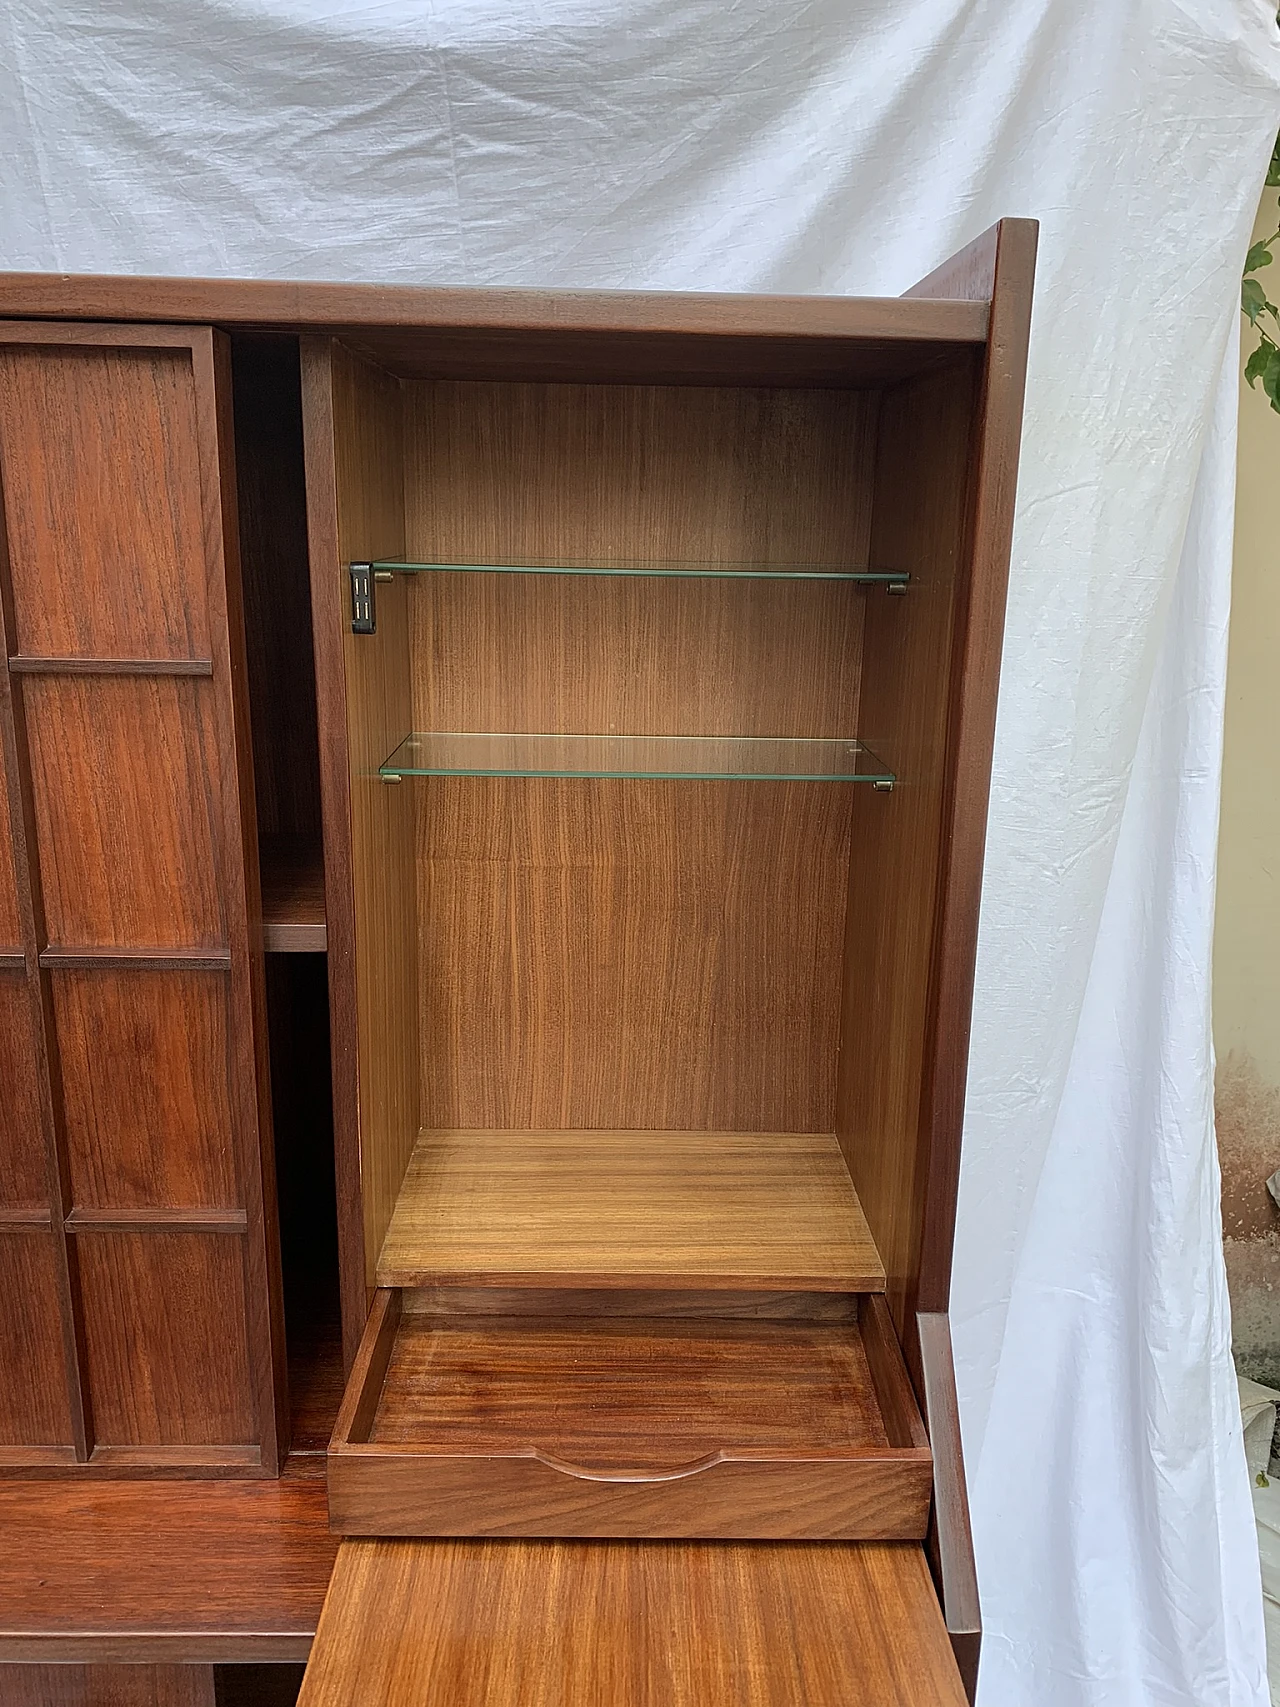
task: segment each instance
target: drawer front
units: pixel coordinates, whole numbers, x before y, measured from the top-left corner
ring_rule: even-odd
[[[930,1512],[932,1457],[884,1302],[878,1295],[849,1300],[846,1320],[664,1316],[441,1316],[390,1288],[377,1296],[329,1449],[330,1523],[348,1535],[766,1539],[923,1540]]]
[[[114,1473],[265,1474],[278,1468],[277,1397],[282,1345],[271,1199],[261,936],[225,340],[209,328],[0,324],[0,613],[8,664],[0,713],[7,804],[0,841],[0,1046],[19,1093],[4,1111],[6,1162],[0,1170],[0,1243],[11,1278],[2,1324],[11,1362],[30,1376],[30,1398],[0,1421],[0,1462]]]

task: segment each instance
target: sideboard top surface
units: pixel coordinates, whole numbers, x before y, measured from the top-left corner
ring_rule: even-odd
[[[598,383],[874,386],[897,382],[986,341],[990,306],[988,300],[566,290],[441,288],[424,286],[40,273],[0,273],[0,316],[37,319],[214,324],[227,328],[337,335],[358,354],[402,378],[501,378]]]

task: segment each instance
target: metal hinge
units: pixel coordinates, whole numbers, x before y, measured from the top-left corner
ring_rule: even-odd
[[[351,562],[349,566],[351,593],[351,622],[352,632],[358,634],[374,634],[376,630],[376,617],[374,597],[374,576],[372,562]]]

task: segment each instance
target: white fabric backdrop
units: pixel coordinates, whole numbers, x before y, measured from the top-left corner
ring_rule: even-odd
[[[1257,1568],[1229,1358],[1211,1122],[1208,984],[1232,498],[1235,305],[1240,264],[1280,108],[1280,50],[1269,0],[614,0],[6,0],[0,16],[0,258],[4,268],[442,282],[896,293],[1003,214],[1037,215],[1043,226],[984,907],[953,1314],[986,1621],[983,1707],[1213,1707],[1265,1701]]]

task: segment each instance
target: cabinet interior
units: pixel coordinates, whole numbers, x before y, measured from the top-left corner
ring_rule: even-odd
[[[320,798],[314,687],[295,636],[313,618],[303,559],[309,518],[312,572],[336,583],[347,741],[359,1098],[358,1200],[352,1203],[322,1163],[330,1130],[284,1068],[275,1071],[278,1192],[296,1446],[314,1445],[335,1403],[335,1297],[379,1285],[413,1292],[406,1321],[469,1301],[536,1297],[548,1335],[567,1307],[636,1371],[634,1335],[667,1336],[671,1369],[688,1351],[664,1324],[663,1294],[697,1298],[706,1324],[748,1300],[788,1299],[800,1346],[820,1301],[884,1293],[900,1334],[912,1305],[924,1219],[920,1107],[939,853],[948,787],[949,698],[966,581],[965,538],[977,364],[973,350],[901,352],[876,384],[723,383],[634,384],[583,374],[505,379],[482,354],[462,376],[424,376],[421,351],[375,365],[333,339],[287,340],[246,337],[236,340],[236,441],[267,946],[304,946],[317,893]],[[316,1004],[320,958],[273,956],[272,1050],[282,1061],[327,1060]],[[648,1328],[608,1326],[618,1297],[649,1298]],[[487,1377],[497,1389],[509,1347],[492,1325],[472,1341],[497,1360]],[[357,628],[357,594],[372,600],[372,633]],[[827,1420],[839,1436],[847,1392]],[[362,594],[349,566],[369,567]]]

